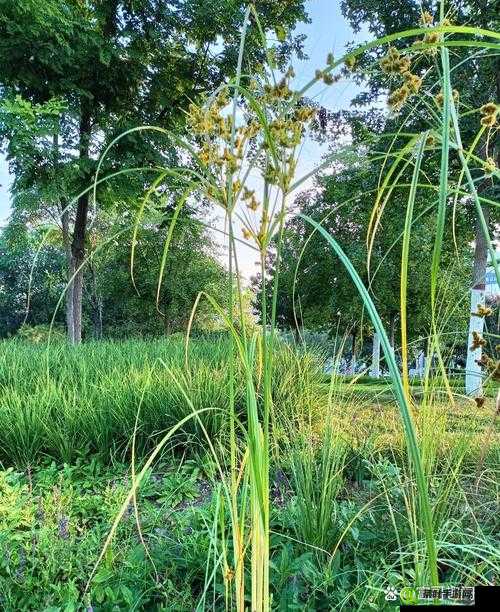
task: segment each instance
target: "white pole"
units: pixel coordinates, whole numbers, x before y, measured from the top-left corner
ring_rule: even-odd
[[[480,347],[474,350],[470,350],[473,343],[473,331],[482,337],[484,326],[484,318],[474,315],[477,313],[479,305],[485,306],[485,293],[483,289],[472,289],[471,291],[471,311],[469,323],[466,370],[465,385],[467,395],[476,397],[482,395],[482,383],[481,368],[477,361],[481,360],[482,352],[482,348]]]
[[[417,375],[420,379],[424,377],[425,369],[425,354],[423,350],[421,350],[418,355],[417,360],[417,365],[416,369],[417,371]]]
[[[380,378],[380,339],[379,334],[375,331],[373,338],[372,359],[371,376],[374,378]]]

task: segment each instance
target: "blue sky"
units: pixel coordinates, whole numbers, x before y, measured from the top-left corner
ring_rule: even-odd
[[[324,66],[327,54],[331,51],[338,56],[347,42],[364,38],[366,34],[355,36],[341,14],[340,7],[340,0],[310,0],[307,4],[308,11],[312,21],[299,27],[298,31],[307,35],[305,48],[310,60],[296,64],[297,79],[298,83],[308,80],[313,75],[315,68]],[[341,82],[331,88],[320,87],[316,92],[316,100],[329,109],[334,110],[341,108],[347,108],[357,89],[354,84],[347,82]],[[0,225],[4,223],[9,214],[10,206],[9,186],[11,181],[8,172],[7,164],[4,157],[0,155]],[[306,146],[303,151],[303,168],[306,170],[316,165],[320,159],[322,152],[319,147],[311,144]]]
[[[1,156],[0,159],[0,225],[4,222],[9,212],[9,192],[8,192],[10,181],[7,164],[3,156]]]

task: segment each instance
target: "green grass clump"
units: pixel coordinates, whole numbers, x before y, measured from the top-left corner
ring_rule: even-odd
[[[23,609],[119,610],[140,609],[174,610],[223,609],[230,568],[223,568],[219,550],[231,543],[230,517],[224,508],[220,473],[195,419],[186,420],[147,471],[136,493],[137,512],[131,499],[96,570],[95,563],[133,485],[128,452],[138,414],[136,474],[170,425],[189,416],[193,404],[198,410],[219,407],[199,415],[221,457],[222,477],[228,473],[228,344],[226,339],[196,339],[190,344],[187,370],[183,340],[89,343],[76,348],[60,344],[50,347],[10,341],[2,344],[0,435],[4,466],[17,465],[0,473],[0,606],[8,612]],[[380,402],[378,387],[334,377],[326,385],[318,355],[279,344],[275,345],[270,458],[270,590],[274,609],[387,609],[383,594],[387,584],[413,584],[415,570],[424,572],[425,554],[415,502],[415,483],[408,461],[398,409],[392,397]],[[480,410],[471,402],[416,404],[413,409],[423,466],[430,488],[441,581],[446,584],[489,583],[500,565],[494,539],[499,447],[498,430],[492,426],[493,405],[489,399]],[[236,368],[234,393],[238,419],[244,420],[245,381]],[[256,362],[255,385],[259,410],[262,372]],[[173,371],[177,381],[189,388],[189,404],[172,378]],[[245,489],[237,493],[238,503],[244,504]],[[247,581],[243,598],[248,602],[251,596]],[[238,443],[244,444],[244,433],[237,431]]]
[[[191,412],[191,407],[173,379],[182,380],[189,391],[189,400],[196,409],[212,408],[203,414],[202,421],[209,435],[226,439],[228,429],[228,404],[230,377],[227,339],[212,339],[191,341],[188,350],[188,368],[185,361],[185,346],[182,339],[149,341],[91,342],[74,348],[63,344],[34,346],[23,342],[7,341],[0,344],[0,460],[7,466],[33,464],[46,456],[65,462],[74,461],[78,456],[99,453],[105,458],[127,452],[138,416],[137,451],[144,453],[153,448],[159,437]],[[299,354],[284,346],[276,354],[275,366],[279,374],[273,383],[273,395],[282,412],[289,418],[305,407],[305,400],[311,409],[311,389],[318,387],[321,374],[317,359],[310,353]],[[204,441],[198,421],[190,420],[179,431],[177,438],[181,446],[190,445],[191,450]],[[245,385],[242,373],[238,370],[234,390],[237,415],[244,415]]]
[[[62,343],[49,346],[10,341],[0,342],[0,461],[6,466],[26,467],[48,457],[58,461],[70,463],[81,457],[99,454],[104,461],[129,455],[136,416],[139,420],[135,446],[140,456],[149,453],[163,433],[190,414],[191,409],[172,377],[172,373],[189,388],[189,398],[196,409],[213,408],[202,414],[201,419],[209,434],[226,446],[228,442],[229,355],[227,338],[194,339],[189,345],[189,368],[185,364],[185,346],[182,339],[145,341],[90,342],[75,348]],[[274,455],[287,451],[289,440],[295,436],[321,436],[328,411],[354,449],[369,441],[381,451],[403,450],[404,439],[393,395],[388,385],[334,379],[334,396],[321,371],[321,355],[280,344],[275,353],[276,374],[272,389],[274,403],[272,449]],[[441,442],[441,455],[455,446],[463,434],[471,437],[466,453],[472,463],[477,460],[492,419],[494,407],[491,399],[480,409],[473,402],[461,401],[451,406],[442,394],[435,407],[437,414],[444,415],[447,423]],[[184,424],[175,437],[179,449],[188,449],[191,454],[206,452],[205,441],[198,422],[192,418]],[[234,391],[237,415],[244,419],[245,388],[242,373],[238,372]],[[498,446],[498,425],[494,425],[489,445],[491,452]],[[262,374],[256,369],[256,383],[258,389]],[[416,414],[418,428],[419,410]]]
[[[477,162],[472,150],[465,157],[454,98],[450,54],[463,45],[496,51],[500,34],[470,27],[449,25],[441,1],[439,23],[380,38],[333,59],[297,92],[293,88],[293,69],[277,80],[276,62],[254,5],[245,10],[236,75],[199,105],[190,105],[186,140],[156,125],[133,128],[111,142],[98,163],[93,190],[96,201],[100,169],[111,148],[128,133],[153,130],[170,138],[190,163],[161,169],[141,203],[133,226],[133,245],[154,191],[169,193],[172,178],[180,188],[162,252],[157,289],[158,308],[169,249],[179,216],[188,200],[211,200],[224,215],[227,227],[229,276],[236,281],[226,300],[201,292],[191,314],[206,300],[228,332],[222,342],[195,340],[185,356],[182,342],[129,343],[44,348],[6,342],[1,348],[0,453],[5,463],[22,465],[48,456],[68,461],[96,452],[109,461],[132,448],[131,482],[120,490],[119,501],[105,488],[97,509],[111,507],[111,513],[89,518],[84,499],[73,505],[73,487],[62,480],[37,493],[30,476],[3,475],[4,496],[8,501],[4,545],[18,556],[2,570],[4,607],[57,608],[61,603],[107,609],[156,606],[160,609],[222,609],[251,610],[387,609],[382,595],[387,584],[402,586],[492,584],[500,569],[495,529],[487,514],[497,501],[498,436],[493,421],[449,426],[447,403],[455,408],[457,391],[448,381],[440,326],[439,285],[449,197],[460,192],[463,178],[494,262],[495,252],[470,164]],[[367,52],[394,42],[416,67],[419,55],[436,52],[436,67],[419,94],[422,79],[410,72],[413,93],[423,100],[438,86],[443,92],[439,111],[430,111],[426,128],[409,134],[403,122],[396,133],[408,140],[399,150],[382,153],[383,168],[367,232],[366,283],[347,251],[314,219],[300,214],[318,239],[324,240],[348,274],[380,341],[392,384],[360,387],[324,377],[313,356],[283,346],[277,332],[279,274],[289,202],[297,189],[335,158],[302,177],[295,175],[303,137],[316,111],[303,103],[315,83],[334,84]],[[179,531],[156,552],[150,512],[139,514],[138,505],[146,505],[153,464],[172,450],[204,459],[196,467],[211,477],[207,512],[190,523],[200,541]],[[445,394],[428,370],[421,389],[411,388],[408,366],[407,291],[413,211],[424,186],[437,192],[435,227],[429,283],[431,314],[427,354],[438,363]],[[374,301],[371,256],[391,196],[405,170],[413,167],[401,246],[400,303],[402,372]],[[235,235],[236,222],[260,261],[261,327],[246,325]],[[268,65],[250,81],[244,72],[245,40],[250,19],[261,39]],[[25,572],[29,543],[40,543],[42,567]],[[389,106],[397,113],[411,93],[402,86],[388,97]],[[153,493],[153,516],[164,495],[178,498],[176,487],[163,481],[162,493]],[[41,599],[25,604],[16,584],[29,576],[32,582],[28,592]],[[80,543],[91,537],[90,551],[100,550],[94,565],[85,564]],[[172,587],[183,599],[169,602],[164,578],[172,561]],[[75,554],[57,571],[53,559],[65,560],[65,544],[74,536]],[[462,166],[456,188],[449,176],[455,151]],[[182,504],[193,492],[188,475],[179,482]],[[140,565],[137,592],[128,584],[135,574],[134,554],[142,555]],[[431,151],[439,163],[439,178],[426,172]],[[380,418],[366,410],[370,422],[360,423],[366,403],[371,410],[375,399]],[[256,170],[261,188],[249,192],[247,180]],[[277,495],[272,472],[281,473],[284,489]],[[56,597],[45,597],[53,582],[64,591]],[[33,511],[35,497],[44,509],[43,521]],[[473,442],[479,442],[480,454],[468,463]],[[276,272],[271,281],[266,267],[271,256]],[[70,559],[82,565],[75,574]],[[391,416],[383,404],[398,410]],[[181,582],[174,572],[183,569]]]

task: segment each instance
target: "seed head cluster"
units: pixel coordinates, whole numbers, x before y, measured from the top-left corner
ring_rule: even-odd
[[[345,61],[345,65],[348,70],[352,71],[355,69],[356,65],[356,57],[354,56],[348,56]]]
[[[383,72],[389,74],[403,74],[409,71],[411,63],[410,59],[407,55],[403,55],[393,46],[389,47],[387,55],[380,61],[380,65]]]
[[[493,312],[492,308],[479,304],[477,308],[477,312],[473,314],[478,317],[483,318],[491,316]]]
[[[433,25],[434,23],[434,19],[433,15],[429,12],[427,11],[423,11],[420,18],[420,25],[424,27],[428,26],[429,27]]]
[[[434,101],[436,105],[440,108],[442,108],[444,100],[444,94],[442,90],[439,93],[434,96]],[[459,100],[459,91],[453,88],[452,93],[452,98],[455,104],[458,104]]]
[[[385,74],[392,75],[402,79],[402,84],[391,93],[388,98],[388,104],[391,109],[395,111],[399,111],[410,97],[418,93],[422,85],[422,81],[421,77],[411,72],[411,61],[408,55],[403,55],[394,47],[389,47],[387,54],[380,62],[381,69]]]
[[[472,334],[473,338],[472,340],[472,344],[470,348],[473,351],[483,347],[487,344],[486,340],[482,337],[481,337],[477,331],[473,331]]]
[[[481,115],[481,125],[488,127],[494,127],[497,121],[497,119],[499,108],[495,103],[489,102],[481,107],[480,111]]]
[[[328,53],[326,60],[326,67],[324,70],[318,69],[315,72],[315,79],[318,81],[323,81],[324,84],[329,86],[334,84],[338,82],[341,78],[341,74],[333,75],[331,71],[335,65],[335,59],[333,53]],[[351,69],[355,67],[353,62]],[[350,59],[354,61],[354,57]],[[347,66],[347,59],[346,64]]]
[[[500,381],[500,360],[495,359],[491,357],[485,353],[483,353],[480,359],[475,362],[486,370],[487,374],[491,380],[496,381]]]
[[[255,240],[260,248],[264,248],[272,220],[253,190],[249,189],[245,183],[249,164],[259,170],[267,184],[287,193],[296,171],[296,154],[306,129],[315,116],[316,108],[298,102],[291,87],[291,80],[296,76],[291,66],[279,82],[260,84],[255,78],[247,86],[256,104],[245,104],[234,120],[230,107],[230,99],[226,90],[203,105],[191,104],[188,115],[188,127],[198,142],[197,160],[202,167],[204,176],[208,177],[202,186],[204,195],[228,211],[232,211],[239,200],[244,204],[247,212],[242,232],[245,240]],[[328,85],[336,79],[327,70],[320,76]],[[273,214],[275,221],[279,214]]]
[[[492,381],[500,381],[500,360],[490,356],[487,352],[483,350],[480,358],[475,361],[480,367],[485,369],[487,375]],[[482,337],[477,331],[473,331],[472,336],[472,343],[470,347],[470,350],[484,349],[488,344],[485,338]],[[490,316],[492,313],[492,309],[479,304],[478,311],[473,315],[481,317]]]
[[[432,46],[423,50],[423,54],[434,55],[438,52],[436,46],[442,39],[442,33],[433,30],[426,33],[422,39],[417,39],[414,44],[419,44],[432,45]],[[423,11],[419,22],[420,26],[431,28],[435,26],[434,18],[432,14],[427,11]],[[443,19],[440,24],[442,26],[448,26],[452,23],[447,19]]]
[[[495,161],[492,157],[487,157],[487,158],[483,165],[486,176],[491,176],[497,169],[497,167]]]

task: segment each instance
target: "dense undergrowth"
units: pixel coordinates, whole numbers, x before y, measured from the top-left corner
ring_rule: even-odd
[[[139,536],[132,507],[127,510],[112,546],[96,574],[88,595],[81,597],[108,530],[130,485],[130,466],[117,462],[105,468],[98,460],[79,460],[71,466],[52,463],[28,471],[8,470],[0,473],[0,607],[7,612],[22,610],[66,611],[75,610],[200,610],[206,577],[213,569],[212,528],[217,507],[215,483],[194,461],[185,461],[181,468],[164,458],[144,484],[138,497],[142,537],[155,564],[154,569]],[[384,588],[402,583],[402,567],[408,571],[407,558],[413,552],[400,543],[409,535],[410,527],[402,511],[406,493],[400,486],[401,470],[388,461],[374,455],[356,468],[349,466],[339,480],[331,508],[335,527],[326,533],[327,541],[340,543],[333,556],[299,541],[312,528],[302,513],[304,501],[297,493],[292,471],[273,469],[273,493],[271,575],[274,610],[393,610],[393,606],[385,601]],[[494,556],[497,494],[490,469],[476,488],[472,474],[463,474],[454,491],[455,508],[444,522],[438,536],[443,540],[441,570],[445,582],[474,584],[494,578],[498,563]],[[224,609],[225,583],[220,575],[205,596],[206,609]],[[386,488],[388,497],[379,495]]]
[[[8,463],[32,464],[46,456],[68,463],[83,454],[100,453],[105,460],[111,455],[127,455],[137,416],[138,422],[136,446],[138,452],[146,452],[156,445],[159,437],[193,411],[182,391],[174,382],[174,377],[189,389],[189,399],[196,409],[209,409],[200,416],[210,436],[218,436],[223,444],[228,426],[227,400],[230,381],[227,337],[190,342],[186,363],[184,340],[160,341],[97,342],[71,348],[64,344],[35,346],[21,342],[5,342],[0,345],[0,458]],[[297,352],[283,346],[276,359],[277,376],[273,385],[273,394],[279,408],[276,417],[295,418],[306,410],[321,411],[321,398],[325,396],[320,358],[309,352]],[[198,421],[190,420],[181,428],[177,437],[179,445],[205,444]],[[244,413],[245,389],[242,371],[236,375],[235,398],[237,412],[241,417]],[[263,373],[256,371],[256,385]]]
[[[181,429],[150,469],[137,494],[138,515],[130,503],[87,591],[86,584],[115,518],[131,486],[130,449],[137,410],[140,405],[137,454],[139,468],[163,431],[189,412],[160,359],[172,370],[190,377],[191,395],[198,408],[221,407],[227,400],[227,343],[195,339],[190,346],[188,375],[182,340],[88,344],[74,349],[58,344],[50,348],[10,342],[2,344],[1,442],[3,470],[0,474],[0,591],[4,610],[172,610],[223,609],[231,571],[222,572],[217,552],[228,517],[223,515],[222,481],[196,424]],[[406,457],[400,421],[394,401],[378,401],[376,392],[356,391],[356,385],[324,378],[319,356],[282,346],[276,353],[271,457],[271,605],[274,610],[390,610],[383,591],[389,585],[412,584],[425,556],[414,505],[415,487]],[[414,409],[424,468],[430,484],[441,581],[450,585],[494,582],[500,563],[496,549],[499,444],[497,431],[492,428],[493,403],[478,408],[471,401],[453,405],[441,400],[416,403]],[[227,443],[227,421],[222,410],[202,415],[215,445],[222,450]]]

